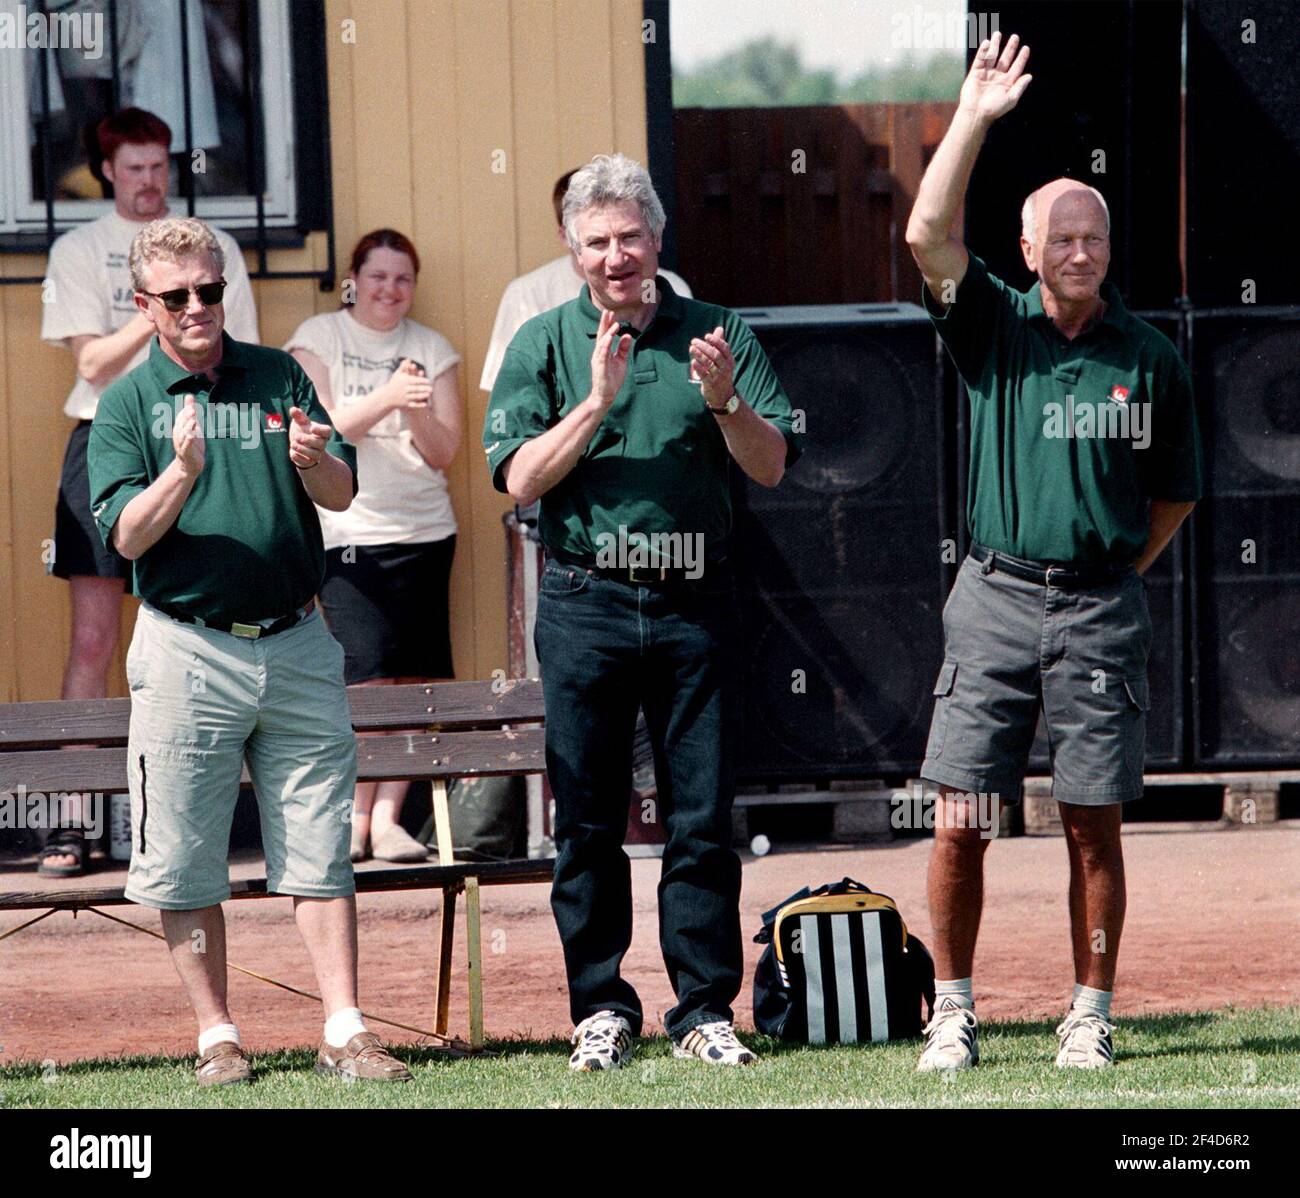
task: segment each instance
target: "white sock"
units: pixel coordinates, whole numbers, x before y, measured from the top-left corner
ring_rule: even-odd
[[[362,1012],[356,1007],[338,1010],[328,1017],[325,1024],[324,1037],[327,1043],[333,1048],[343,1048],[353,1036],[363,1033],[367,1030],[362,1019]]]
[[[945,997],[955,999],[959,1005],[971,1010],[974,1009],[972,986],[972,979],[968,977],[963,979],[945,980],[936,980],[935,985],[936,995],[935,1004],[937,1010]]]
[[[1113,991],[1105,991],[1088,987],[1075,983],[1073,990],[1071,1010],[1094,1013],[1109,1021]]]
[[[241,1041],[237,1027],[232,1023],[221,1023],[200,1032],[198,1040],[198,1052],[201,1057],[211,1048],[218,1043],[229,1041],[240,1045]]]

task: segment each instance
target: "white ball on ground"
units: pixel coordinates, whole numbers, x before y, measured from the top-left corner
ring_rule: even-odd
[[[766,835],[760,833],[752,839],[750,847],[754,856],[759,857],[765,856],[771,850],[771,843],[769,839]]]

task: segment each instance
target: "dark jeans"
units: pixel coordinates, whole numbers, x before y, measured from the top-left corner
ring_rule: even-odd
[[[658,892],[661,950],[679,1003],[664,1016],[666,1031],[676,1040],[701,1023],[732,1019],[731,1003],[740,990],[743,962],[739,916],[740,862],[730,845],[739,708],[735,618],[730,576],[724,567],[706,566],[703,579],[675,586],[636,586],[588,575],[583,569],[550,560],[541,579],[535,634],[545,695],[547,768],[556,799],[555,836],[558,847],[551,901],[564,951],[574,1023],[607,1008],[625,1017],[639,1035],[643,1012],[635,990],[619,973],[632,936],[631,864],[623,849],[631,791],[632,746],[638,707],[643,708],[654,752],[660,819],[666,821],[667,837]]]

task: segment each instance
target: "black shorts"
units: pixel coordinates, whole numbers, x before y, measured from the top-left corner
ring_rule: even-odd
[[[92,515],[87,464],[87,450],[92,421],[83,419],[74,428],[69,440],[62,468],[55,519],[54,556],[47,572],[64,579],[80,576],[131,579],[132,563],[104,544]]]
[[[395,677],[453,678],[449,617],[449,581],[456,539],[455,535],[437,542],[337,548],[326,551],[326,576],[319,595],[330,630],[345,650],[345,680],[347,684]]]

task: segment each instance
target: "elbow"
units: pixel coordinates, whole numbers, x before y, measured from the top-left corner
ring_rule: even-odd
[[[507,492],[512,500],[520,507],[529,507],[540,498],[540,494],[532,487],[520,484],[514,484],[507,476]]]
[[[110,539],[114,550],[127,561],[133,562],[139,558],[140,550],[128,540],[121,536],[116,525]]]
[[[937,230],[927,221],[917,216],[914,212],[908,223],[905,233],[905,241],[915,259],[919,260],[924,254],[938,248],[947,238],[946,232]]]
[[[87,360],[87,356],[83,354],[77,363],[77,373],[80,379],[97,388],[106,385],[110,380],[111,376],[101,367],[97,367]]]

